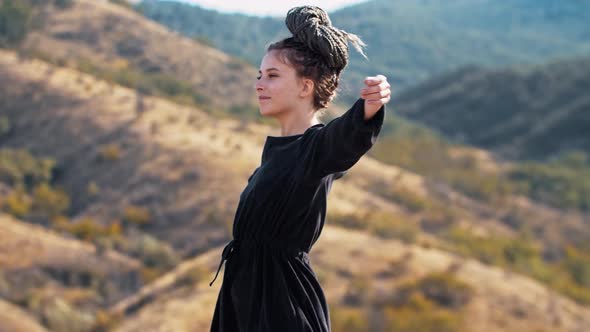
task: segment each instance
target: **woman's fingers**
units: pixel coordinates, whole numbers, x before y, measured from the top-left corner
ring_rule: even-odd
[[[377,85],[381,83],[381,80],[378,79],[374,77],[367,77],[364,82],[367,86],[372,86]]]
[[[373,94],[377,93],[381,93],[381,91],[387,90],[390,88],[390,84],[387,81],[386,77],[382,75],[378,75],[374,77],[367,77],[365,80],[365,87],[361,91],[361,95],[363,99],[366,96],[370,97]]]
[[[364,99],[367,104],[378,107],[385,104],[389,102],[391,98],[391,94],[390,85],[387,81],[386,77],[382,75],[378,75],[373,77],[366,77],[364,82],[366,86],[361,90],[361,98]]]
[[[365,82],[366,85],[371,86],[379,84],[388,79],[383,75],[375,75],[377,76],[370,77],[366,77],[364,82]]]
[[[390,90],[390,86],[389,83],[385,82],[383,83],[375,86],[363,88],[361,91],[361,94],[369,95],[375,93],[377,93],[381,91]]]
[[[373,93],[382,90],[390,88],[390,84],[386,81],[384,81],[377,85],[375,85],[369,86],[362,89],[361,92],[367,94]]]
[[[391,96],[387,96],[387,97],[379,99],[370,99],[364,101],[367,103],[373,105],[384,105],[388,103],[391,98]]]
[[[361,97],[364,99],[379,99],[390,95],[391,93],[390,89],[384,89],[386,90],[381,90],[371,93],[366,94],[362,94]]]
[[[364,88],[361,92],[361,98],[366,99],[377,99],[385,97],[391,94],[391,91],[388,86],[387,88],[375,90],[368,90],[371,91],[375,91],[373,92],[367,92]]]

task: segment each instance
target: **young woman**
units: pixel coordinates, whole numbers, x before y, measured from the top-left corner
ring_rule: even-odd
[[[241,194],[233,226],[233,239],[224,248],[218,272],[223,262],[227,262],[211,325],[212,332],[318,332],[331,331],[328,306],[316,275],[310,265],[308,254],[320,235],[325,221],[327,197],[333,181],[339,178],[367,152],[375,142],[383,123],[386,103],[390,101],[390,86],[384,76],[368,77],[358,99],[346,113],[326,124],[321,123],[317,117],[318,111],[326,107],[333,98],[340,74],[347,64],[349,40],[362,54],[363,43],[358,37],[333,27],[326,13],[318,7],[304,6],[291,9],[287,14],[286,23],[293,36],[270,45],[262,60],[256,85],[261,115],[278,119],[281,126],[281,136],[267,136],[261,158],[261,164],[249,177],[247,186]]]

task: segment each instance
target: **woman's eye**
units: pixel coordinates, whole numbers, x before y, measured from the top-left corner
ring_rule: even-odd
[[[269,74],[268,76],[269,78],[278,77],[278,75],[274,74]],[[259,80],[263,77],[261,76],[259,76],[258,75],[257,80]]]

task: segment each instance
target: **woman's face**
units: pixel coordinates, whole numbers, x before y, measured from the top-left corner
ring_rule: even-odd
[[[279,53],[275,50],[270,50],[263,58],[261,64],[257,81],[255,86],[258,98],[261,116],[279,116],[284,112],[288,112],[296,108],[297,105],[305,101],[301,96],[301,81],[297,76],[295,69],[290,65],[282,62],[279,58]]]

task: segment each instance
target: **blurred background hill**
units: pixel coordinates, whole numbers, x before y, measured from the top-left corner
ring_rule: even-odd
[[[587,55],[590,51],[590,37],[587,30],[587,23],[590,19],[590,3],[586,1],[561,2],[553,0],[534,1],[530,0],[516,0],[501,4],[491,0],[425,1],[403,0],[374,0],[346,7],[329,13],[334,26],[359,35],[366,42],[369,61],[365,60],[356,51],[351,50],[351,62],[344,75],[346,101],[350,102],[355,96],[360,81],[371,72],[381,72],[398,87],[397,91],[425,80],[434,75],[466,65],[495,66],[508,65],[523,66],[542,63],[551,58]],[[290,35],[284,24],[284,17],[262,17],[239,14],[228,14],[175,1],[146,0],[136,6],[144,15],[174,30],[197,39],[242,59],[257,67],[268,43]]]
[[[360,35],[368,44],[369,63],[353,54],[341,95],[324,117],[325,122],[341,114],[355,98],[358,79],[378,72],[387,75],[395,92],[378,144],[331,189],[327,225],[309,257],[329,300],[334,331],[584,331],[590,324],[590,115],[590,36],[587,25],[590,2],[457,0],[453,2],[372,0],[331,12],[333,24]],[[258,163],[266,135],[278,135],[277,125],[259,116],[252,84],[266,43],[287,34],[281,19],[219,12],[177,2],[105,0],[0,0],[0,295],[0,331],[208,331],[220,282],[208,287],[219,261],[220,247],[228,241],[239,194]]]

